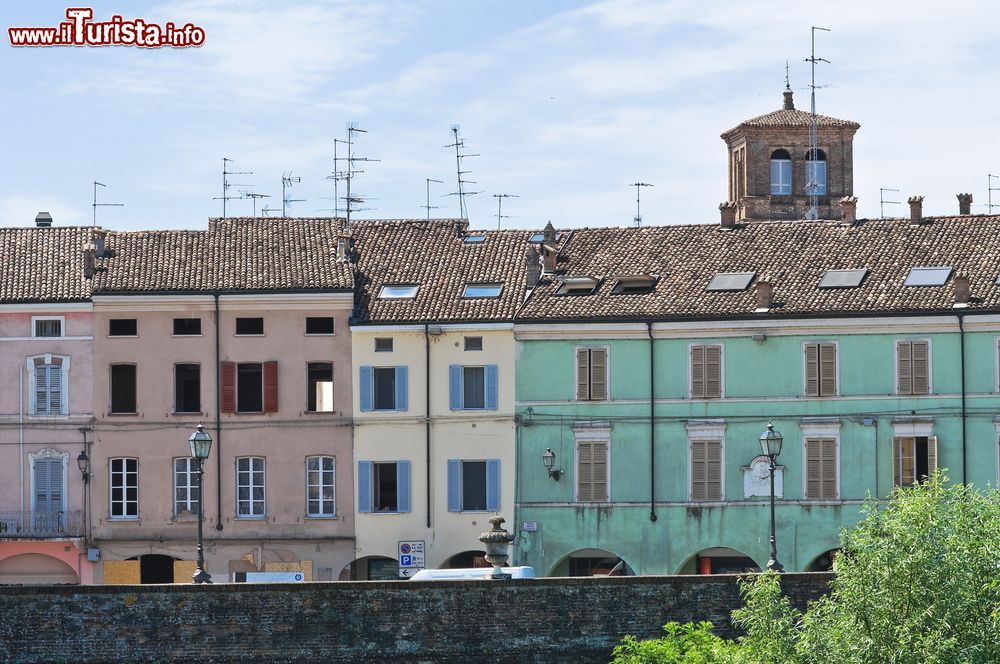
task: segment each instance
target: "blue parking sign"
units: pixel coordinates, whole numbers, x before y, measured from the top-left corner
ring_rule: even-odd
[[[400,567],[408,567],[412,565],[412,556],[408,555],[400,555]]]

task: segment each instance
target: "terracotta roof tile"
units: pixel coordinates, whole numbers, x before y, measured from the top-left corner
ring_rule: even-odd
[[[72,302],[89,300],[92,282],[83,276],[82,248],[91,240],[92,227],[5,228],[0,228],[0,255],[3,259],[0,263],[0,303],[34,302]]]

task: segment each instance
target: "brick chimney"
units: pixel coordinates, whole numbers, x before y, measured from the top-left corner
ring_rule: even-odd
[[[853,196],[847,196],[840,199],[841,209],[841,216],[842,220],[852,222],[856,221],[857,217],[857,206],[858,198]]]
[[[92,237],[91,241],[95,247],[97,258],[104,258],[106,254],[106,238],[108,231],[101,228],[94,228],[92,231]]]
[[[757,312],[766,312],[772,307],[773,301],[773,287],[770,281],[764,280],[758,280],[756,286]]]
[[[967,275],[963,274],[955,275],[953,282],[954,284],[954,300],[956,306],[968,304],[971,298],[971,290],[970,281]]]
[[[959,204],[959,215],[967,215],[971,214],[971,206],[973,199],[972,193],[958,193],[957,197]]]
[[[794,110],[793,91],[789,88],[787,86],[783,93],[783,110]]]
[[[88,242],[83,248],[83,256],[84,276],[88,279],[92,278],[96,270],[96,258],[97,250],[95,246],[92,242]]]
[[[733,201],[728,201],[719,204],[721,227],[723,228],[735,228],[736,224],[737,203]]]
[[[337,262],[348,262],[350,259],[351,236],[342,234],[337,236]]]
[[[36,227],[42,228],[43,227],[51,227],[53,223],[53,220],[49,212],[41,211],[37,213],[35,220]]]
[[[538,252],[530,245],[525,253],[526,287],[532,289],[536,287],[540,279],[541,273],[541,266]]]
[[[557,240],[557,233],[550,220],[543,229],[543,240],[541,250],[543,272],[548,273],[555,273],[558,253]]]
[[[922,203],[925,197],[921,196],[910,196],[907,201],[910,207],[910,219],[912,224],[920,224],[922,221]]]

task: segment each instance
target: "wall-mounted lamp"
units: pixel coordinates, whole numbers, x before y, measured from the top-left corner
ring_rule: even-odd
[[[85,484],[89,481],[89,461],[90,463],[89,457],[85,449],[77,456],[77,461],[78,467],[82,475],[82,479]]]
[[[753,342],[760,344],[766,343],[767,338],[766,334],[760,333],[756,333],[751,336]]]
[[[559,481],[563,473],[561,469],[554,468],[556,459],[555,453],[548,447],[542,456],[543,464],[550,478],[556,481]]]

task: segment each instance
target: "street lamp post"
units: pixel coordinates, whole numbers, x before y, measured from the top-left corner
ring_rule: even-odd
[[[197,554],[197,565],[192,580],[193,584],[212,583],[211,576],[205,569],[203,546],[203,469],[204,462],[209,456],[213,438],[204,429],[203,425],[199,424],[196,431],[189,438],[189,442],[191,454],[197,461],[198,489],[198,531]]]
[[[759,441],[763,454],[768,457],[770,466],[770,555],[767,565],[767,569],[777,572],[783,572],[783,567],[777,558],[775,510],[775,483],[776,459],[780,454],[783,441],[782,435],[774,429],[773,423],[769,421],[766,430],[761,434]]]

